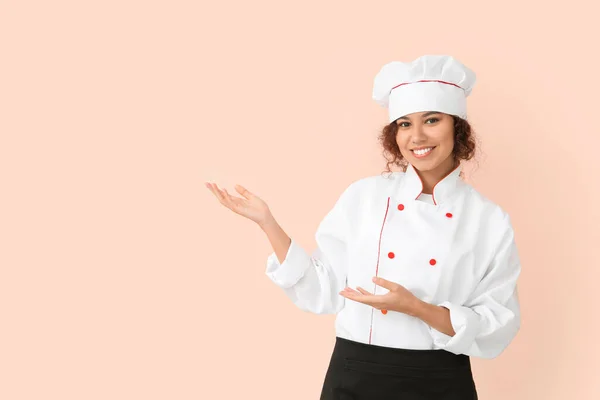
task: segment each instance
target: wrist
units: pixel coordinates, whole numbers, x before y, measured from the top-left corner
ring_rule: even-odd
[[[261,229],[265,230],[272,226],[276,226],[277,224],[275,218],[271,215],[264,220],[258,223],[258,224]]]
[[[417,318],[421,318],[421,316],[426,312],[427,306],[430,304],[418,298],[415,298],[413,305],[410,310],[410,315]]]

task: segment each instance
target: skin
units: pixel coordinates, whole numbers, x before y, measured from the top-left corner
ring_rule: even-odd
[[[396,141],[403,157],[414,166],[423,183],[424,193],[432,194],[434,185],[450,172],[457,166],[452,153],[454,145],[454,122],[452,116],[444,113],[427,112],[409,114],[396,120],[398,127]],[[411,149],[436,146],[427,157],[419,159]]]
[[[423,193],[432,194],[434,185],[456,168],[457,164],[452,153],[454,145],[454,124],[452,116],[447,114],[428,111],[409,114],[394,121],[398,126],[396,141],[403,157],[414,166],[423,183]],[[361,287],[354,289],[347,287],[338,294],[348,299],[366,304],[381,310],[401,312],[418,318],[437,330],[450,336],[454,336],[455,332],[451,324],[450,313],[447,308],[435,305],[422,301],[401,285],[384,279],[380,277],[373,277],[374,283],[388,290],[385,295],[375,295]],[[429,147],[436,146],[428,156],[422,159],[417,157],[412,150],[416,148]]]
[[[441,113],[422,112],[410,114],[395,121],[399,125],[396,141],[402,155],[414,166],[424,185],[424,193],[431,194],[435,184],[455,168],[452,152],[454,141],[453,118],[449,115]],[[377,309],[404,313],[420,319],[437,330],[450,336],[455,336],[448,309],[422,301],[401,285],[378,277],[373,277],[374,283],[388,290],[385,295],[375,295],[360,287],[354,289],[347,287],[338,293],[347,299],[367,304]],[[291,240],[274,218],[266,202],[256,195],[240,185],[235,185],[235,189],[242,197],[234,196],[228,193],[226,189],[220,189],[215,183],[205,182],[207,189],[211,191],[222,205],[236,213],[255,222],[266,234],[280,262],[283,262],[290,245]],[[416,158],[411,149],[424,146],[437,146],[425,159]]]

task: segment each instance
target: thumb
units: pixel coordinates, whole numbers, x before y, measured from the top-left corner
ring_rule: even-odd
[[[379,286],[383,287],[391,291],[392,290],[396,287],[396,283],[392,282],[380,277],[373,277],[373,282]]]
[[[238,184],[236,184],[235,187],[236,191],[242,195],[245,198],[249,200],[250,199],[254,196],[253,195],[252,193],[242,186]]]

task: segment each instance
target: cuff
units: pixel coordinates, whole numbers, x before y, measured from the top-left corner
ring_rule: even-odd
[[[480,329],[480,316],[469,308],[446,301],[437,305],[449,309],[450,313],[450,318],[452,326],[455,332],[455,336],[450,336],[443,333],[430,326],[429,330],[433,339],[435,349],[443,349],[456,354],[463,354],[467,353],[473,343]]]
[[[287,253],[283,262],[279,263],[276,253],[272,252],[267,259],[266,273],[269,278],[280,287],[285,288],[291,287],[301,279],[307,269],[311,264],[310,256],[292,239]]]

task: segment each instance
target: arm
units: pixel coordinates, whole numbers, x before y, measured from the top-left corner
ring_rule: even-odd
[[[456,354],[463,354],[490,359],[499,356],[516,335],[520,327],[520,308],[517,287],[517,279],[520,274],[521,266],[513,231],[508,213],[504,220],[503,233],[495,254],[484,276],[466,302],[462,304],[446,301],[436,305],[448,309],[450,320],[454,333],[450,331],[446,320],[441,311],[428,306],[421,307],[421,314],[433,324],[428,327],[434,341],[435,348],[444,349]]]
[[[448,308],[428,303],[419,299],[412,315],[422,320],[431,327],[448,336],[454,336],[456,333],[453,328],[450,317],[450,312]]]
[[[285,259],[290,247],[291,239],[281,227],[277,222],[274,217],[271,216],[266,222],[259,224],[260,228],[264,231],[268,238],[272,247],[277,258],[279,263],[282,263]]]
[[[274,220],[267,222],[261,226],[269,238],[274,250],[267,260],[266,274],[273,282],[283,289],[286,294],[300,309],[318,314],[334,314],[343,308],[344,298],[338,294],[345,286],[347,271],[347,242],[349,229],[348,216],[346,209],[346,204],[350,195],[350,185],[342,194],[333,207],[319,224],[315,237],[317,244],[316,250],[309,255],[295,240],[288,237]]]

